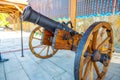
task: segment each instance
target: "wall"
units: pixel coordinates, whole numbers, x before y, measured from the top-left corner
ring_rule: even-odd
[[[84,18],[78,19],[77,20],[76,25],[77,23],[76,28],[76,30],[81,33],[82,31],[84,33],[89,26],[95,22],[100,21],[105,21],[110,23],[112,27],[113,31],[114,39],[115,47],[120,48],[120,15],[115,15],[117,16],[111,15],[113,16],[104,16],[96,17],[86,18],[82,19]]]

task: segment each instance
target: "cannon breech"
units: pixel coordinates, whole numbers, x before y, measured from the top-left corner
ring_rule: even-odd
[[[73,34],[77,34],[79,33],[75,31],[70,28],[66,25],[53,20],[39,13],[38,13],[35,11],[29,6],[27,6],[24,11],[23,14],[23,20],[26,21],[27,21],[38,24],[39,25],[50,31],[54,33],[55,31],[55,29],[59,29],[67,31]]]

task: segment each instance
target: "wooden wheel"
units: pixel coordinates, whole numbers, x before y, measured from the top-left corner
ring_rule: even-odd
[[[76,53],[74,67],[74,72],[75,80],[104,80],[106,74],[109,66],[113,51],[113,32],[111,27],[109,23],[105,22],[97,22],[95,23],[89,27],[83,36],[81,40],[77,50]]]
[[[31,51],[35,56],[39,58],[44,58],[42,59],[47,58],[49,58],[53,56],[57,51],[56,49],[52,49],[50,45],[44,45],[42,44],[42,40],[44,35],[43,34],[44,29],[41,27],[39,26],[37,27],[31,32],[29,40],[29,46]]]

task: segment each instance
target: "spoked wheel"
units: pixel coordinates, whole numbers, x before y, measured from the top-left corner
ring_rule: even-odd
[[[52,49],[51,46],[47,45],[43,45],[42,42],[43,37],[42,39],[43,35],[43,31],[45,30],[41,27],[39,26],[35,28],[31,33],[29,40],[29,46],[31,51],[35,56],[39,58],[44,58],[42,59],[47,58],[49,58],[53,56],[53,54],[54,56],[57,51],[56,49]]]
[[[104,80],[106,74],[110,63],[113,51],[113,32],[110,24],[106,22],[97,22],[95,23],[89,27],[83,36],[78,47],[75,58],[74,71],[75,80]]]

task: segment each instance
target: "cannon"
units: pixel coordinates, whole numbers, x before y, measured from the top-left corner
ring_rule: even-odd
[[[75,52],[74,71],[74,76],[75,80],[104,80],[106,74],[108,70],[112,56],[113,51],[114,51],[113,31],[110,24],[107,22],[96,22],[91,25],[90,26],[86,31],[84,34],[80,34],[80,33],[72,29],[72,24],[71,22],[65,23],[66,22],[61,23],[53,20],[35,11],[29,6],[28,6],[24,9],[23,16],[22,14],[23,21],[28,21],[40,25],[34,29],[31,33],[29,40],[29,44],[31,52],[37,57],[40,58],[44,59],[49,58],[56,54],[57,51],[61,49],[67,50],[71,50]],[[95,75],[97,76],[92,76]]]

